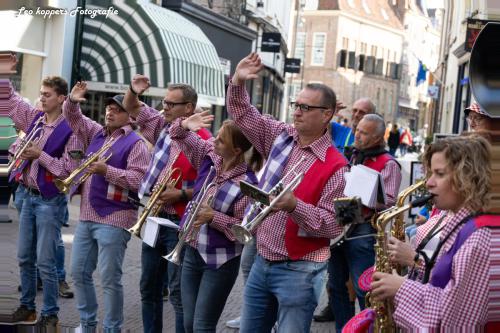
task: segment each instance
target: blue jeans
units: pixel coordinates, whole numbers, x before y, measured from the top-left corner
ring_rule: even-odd
[[[165,284],[164,275],[168,274],[169,299],[175,311],[176,328],[176,332],[180,333],[184,332],[183,316],[183,309],[181,299],[181,267],[162,258],[173,250],[178,241],[177,230],[168,227],[160,226],[158,237],[155,248],[151,247],[145,243],[142,244],[142,252],[141,256],[142,264],[142,269],[140,283],[140,287],[142,306],[142,316],[144,331],[146,333],[162,332],[163,301],[162,292]],[[171,222],[179,223],[179,218],[174,219],[170,217]]]
[[[98,268],[104,295],[104,317],[103,322],[104,332],[120,332],[123,322],[123,288],[121,280],[122,276],[122,266],[126,248],[131,236],[127,230],[109,225],[90,221],[80,221],[76,228],[72,251],[71,272],[76,293],[77,306],[80,316],[81,326],[85,332],[91,332],[95,330],[97,325],[97,311],[98,305],[92,275],[96,268]]]
[[[326,272],[327,262],[293,261],[270,262],[257,254],[244,290],[244,301],[240,326],[240,333],[270,332],[278,318],[278,332],[290,333],[301,332],[309,332],[313,314],[318,302],[322,290]]]
[[[61,229],[59,229],[59,238],[56,251],[56,269],[57,273],[58,281],[65,281],[66,277],[66,273],[64,265],[65,259],[65,252],[64,243],[62,237]],[[17,188],[16,193],[14,197],[14,202],[19,215],[21,214],[22,205],[27,193],[25,188],[22,185]],[[67,221],[69,217],[67,205],[58,212],[58,215],[61,220],[61,224]],[[40,276],[40,273],[37,267],[37,276]]]
[[[241,261],[240,265],[244,281],[245,285],[249,275],[256,256],[257,254],[257,250],[255,241],[254,237],[249,243],[244,246],[241,256]]]
[[[197,250],[188,245],[185,253],[182,272],[181,288],[184,313],[184,325],[186,332],[216,332],[216,327],[225,305],[226,301],[237,278],[240,262],[240,256],[231,259],[217,269],[213,269],[207,268],[206,264]]]
[[[368,268],[374,265],[375,255],[374,249],[375,239],[374,236],[345,241],[341,246],[336,247],[331,249],[331,257],[328,266],[329,275],[330,275],[329,281],[332,301],[330,302],[332,306],[332,310],[334,314],[337,332],[340,332],[343,327],[354,315],[353,307],[351,305],[346,284],[351,274],[355,292],[362,311],[365,307],[365,297],[366,293],[359,288],[358,281],[361,274]],[[353,237],[362,235],[366,235],[376,232],[369,223],[356,225],[356,228],[349,237]]]
[[[56,255],[61,233],[61,226],[60,213],[67,205],[66,195],[60,194],[51,199],[45,199],[41,196],[29,193],[23,185],[18,187],[15,201],[20,213],[19,220],[18,259],[19,263],[22,289],[20,303],[30,309],[35,309],[36,283],[36,269],[38,265],[43,286],[43,305],[41,315],[47,315],[58,314],[59,308],[57,304],[58,292],[58,281],[56,267]]]

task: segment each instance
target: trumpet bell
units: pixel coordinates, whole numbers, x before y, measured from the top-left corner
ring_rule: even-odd
[[[65,193],[67,194],[69,191],[69,187],[64,181],[59,179],[55,179],[54,182],[54,184],[60,192]]]
[[[179,252],[176,247],[174,250],[167,255],[163,257],[165,259],[177,265],[180,265],[180,252]]]
[[[252,234],[243,226],[241,225],[236,224],[231,227],[234,236],[240,243],[244,244],[248,244],[253,238]]]

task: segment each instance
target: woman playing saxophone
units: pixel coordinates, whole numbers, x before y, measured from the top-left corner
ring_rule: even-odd
[[[397,242],[393,242],[390,249],[390,257],[397,262],[408,265],[412,268],[408,277],[378,272],[373,275],[372,296],[377,300],[393,299],[395,307],[393,318],[398,327],[410,330],[423,328],[445,330],[461,328],[473,329],[485,326],[487,331],[493,330],[500,322],[500,309],[495,305],[500,299],[498,276],[493,273],[500,268],[500,220],[498,216],[483,214],[488,210],[491,175],[490,156],[490,145],[484,138],[476,136],[443,139],[431,144],[424,154],[423,161],[428,175],[427,188],[433,196],[434,205],[443,212],[432,217],[428,223],[417,230],[417,248],[412,250]],[[429,241],[438,234],[437,244],[428,254],[424,252],[421,244]]]

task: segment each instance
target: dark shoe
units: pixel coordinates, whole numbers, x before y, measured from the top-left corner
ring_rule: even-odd
[[[330,322],[335,320],[335,319],[330,307],[329,306],[325,306],[320,312],[319,314],[313,316],[315,322]]]
[[[66,222],[61,225],[64,227],[69,227],[69,223],[67,222]]]
[[[169,293],[169,291],[168,287],[164,287],[162,292],[163,300],[164,301],[168,301]]]
[[[60,281],[59,284],[59,296],[63,298],[72,298],[74,297],[74,293],[71,290],[69,286],[66,281]]]
[[[54,314],[53,315],[41,316],[40,317],[37,322],[37,325],[39,328],[44,327],[57,327],[58,321],[59,323],[58,316]]]
[[[43,286],[42,281],[40,278],[37,278],[37,290],[39,291],[43,290]]]
[[[36,310],[29,310],[25,305],[21,305],[20,307],[16,309],[16,310],[12,316],[12,324],[34,324],[37,322],[36,317],[37,317]]]

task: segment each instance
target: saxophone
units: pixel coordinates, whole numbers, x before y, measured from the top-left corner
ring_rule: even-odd
[[[388,224],[394,219],[394,223],[390,229],[391,235],[402,241],[405,241],[404,224],[404,213],[412,208],[421,206],[431,199],[432,195],[427,195],[414,200],[406,205],[404,203],[407,197],[412,193],[419,190],[425,186],[425,180],[422,180],[402,191],[397,197],[396,205],[380,213],[376,219],[374,226],[376,230],[375,259],[375,271],[387,273],[392,273],[394,269],[401,275],[401,267],[391,263],[388,256],[387,245],[387,238],[388,234],[387,229]],[[375,311],[375,315],[374,332],[386,332],[391,333],[396,331],[395,325],[392,316],[394,310],[394,306],[392,300],[378,301],[373,300],[369,291],[366,295],[366,305]]]

